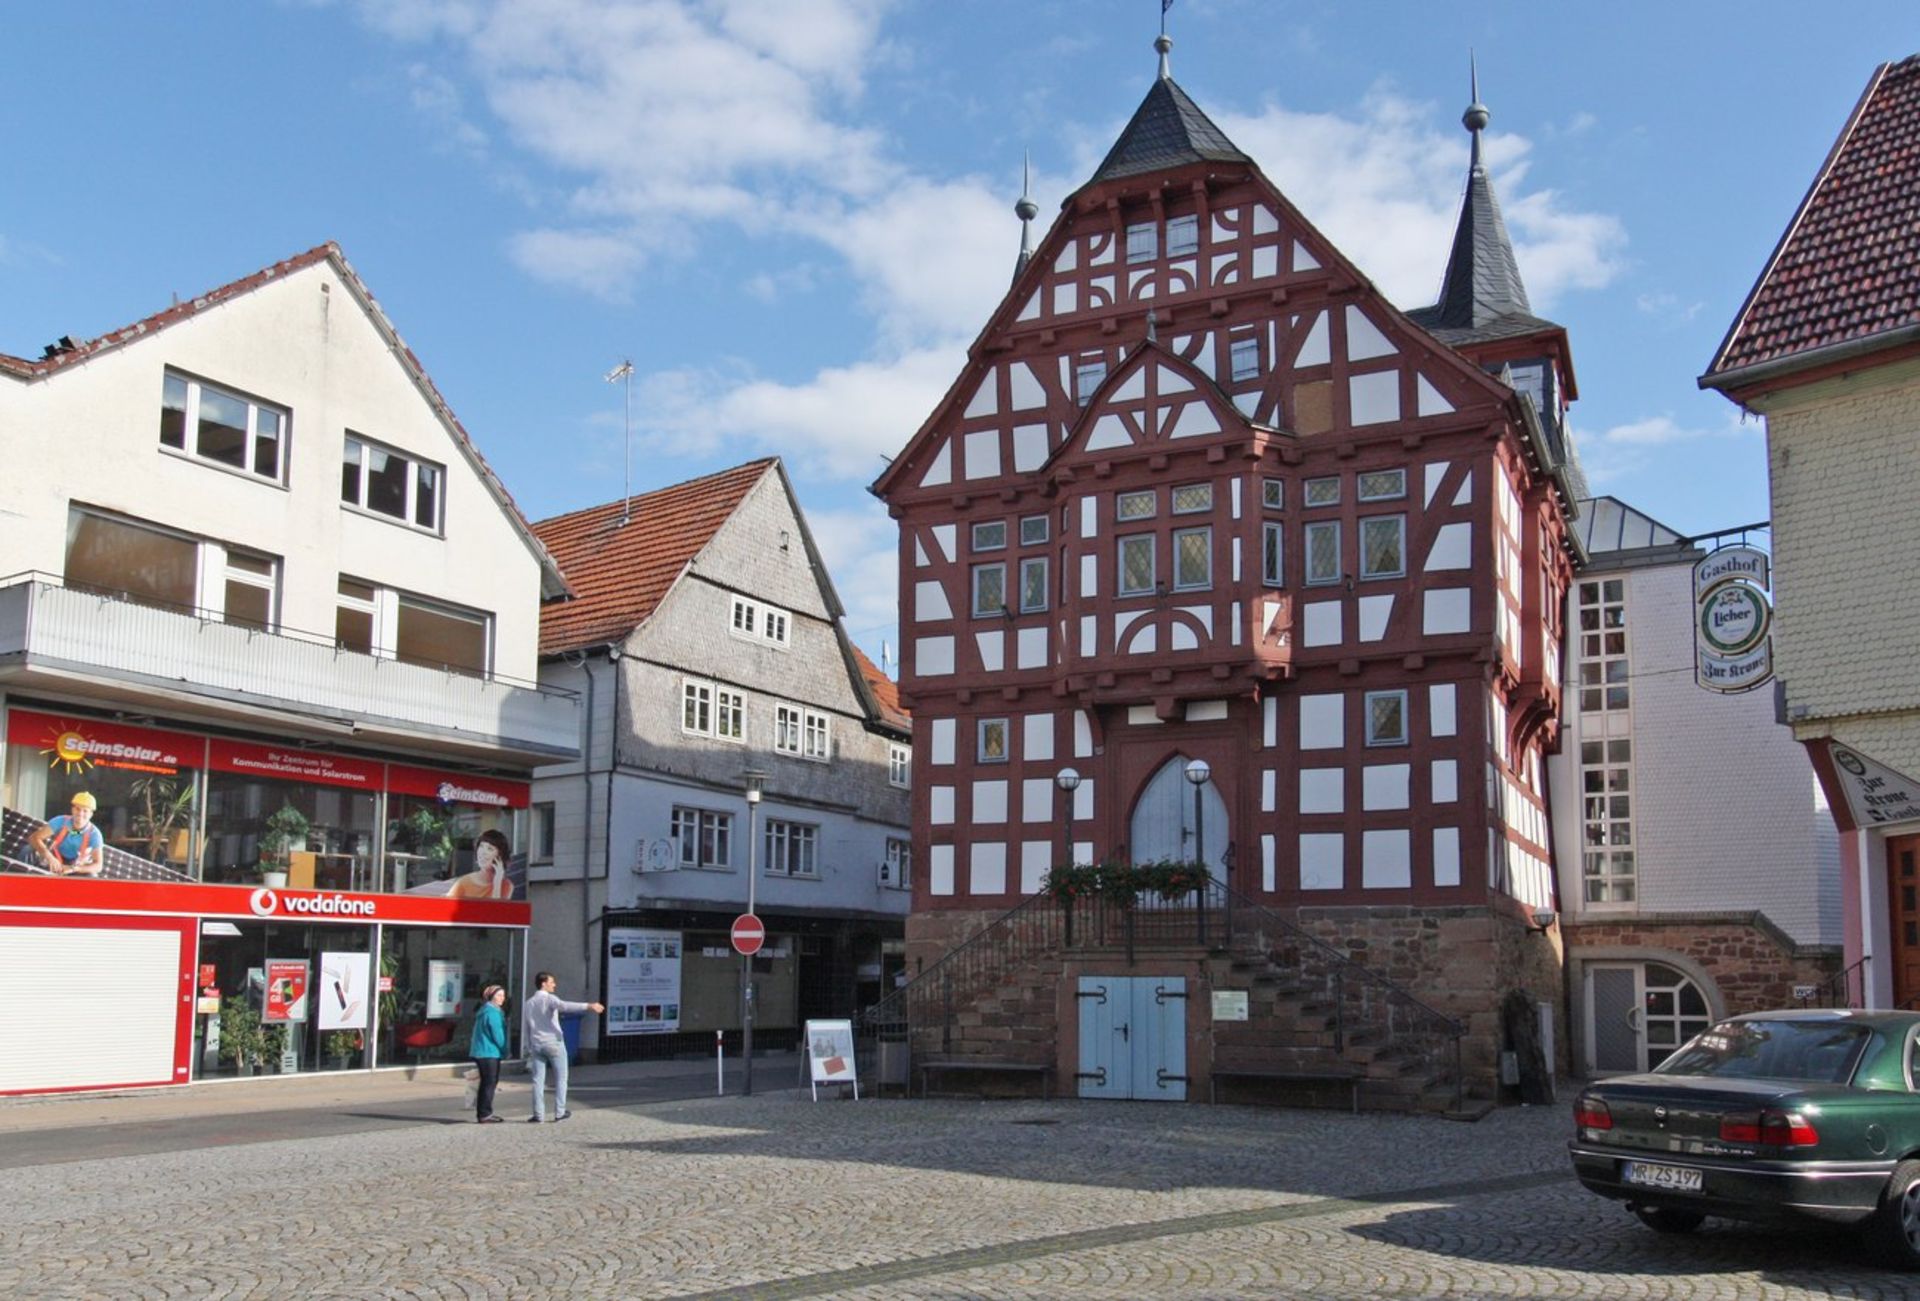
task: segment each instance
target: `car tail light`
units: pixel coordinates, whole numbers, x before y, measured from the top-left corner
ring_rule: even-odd
[[[1720,1138],[1724,1142],[1776,1147],[1809,1147],[1819,1144],[1819,1134],[1804,1114],[1769,1108],[1758,1112],[1735,1113],[1724,1116],[1721,1121]]]
[[[1575,1106],[1576,1125],[1582,1129],[1595,1130],[1610,1130],[1613,1126],[1613,1120],[1607,1103],[1602,1099],[1589,1095],[1583,1095],[1577,1100]]]

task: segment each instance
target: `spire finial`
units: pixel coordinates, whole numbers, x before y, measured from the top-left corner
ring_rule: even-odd
[[[1016,279],[1032,256],[1032,222],[1040,210],[1030,197],[1030,152],[1023,156],[1023,180],[1022,195],[1014,206],[1014,211],[1022,224],[1020,252],[1016,262],[1015,275]]]
[[[1159,68],[1158,75],[1161,80],[1171,80],[1169,53],[1173,44],[1172,40],[1163,30],[1154,43],[1154,48],[1159,52]],[[1162,22],[1164,23],[1164,10]]]
[[[1490,112],[1480,100],[1477,83],[1477,61],[1470,49],[1470,92],[1471,102],[1463,114],[1462,123],[1472,136],[1471,155],[1471,166],[1476,169],[1482,167],[1481,146],[1481,133],[1487,126],[1490,120]]]

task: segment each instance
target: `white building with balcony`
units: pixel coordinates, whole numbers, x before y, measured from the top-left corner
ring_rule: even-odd
[[[7,813],[0,860],[0,986],[58,991],[34,1009],[0,1009],[0,1040],[46,1044],[0,1068],[0,1092],[181,1081],[206,1074],[406,1064],[458,1055],[479,983],[496,978],[519,990],[525,953],[527,813],[532,767],[576,756],[580,719],[576,696],[537,684],[540,603],[567,590],[557,567],[337,246],[327,244],[94,340],[61,339],[36,361],[0,355],[0,434],[12,480],[0,521],[0,789]],[[77,861],[39,848],[37,831],[68,812],[91,795],[95,835],[65,838]],[[104,984],[86,977],[104,961],[134,973],[132,1001],[111,1014],[141,1033],[108,1032]],[[263,994],[272,971],[288,982],[304,962],[310,1005],[289,1006]],[[192,1017],[177,1016],[182,979],[197,990]]]

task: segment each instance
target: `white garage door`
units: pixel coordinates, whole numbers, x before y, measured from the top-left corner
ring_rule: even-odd
[[[174,930],[23,927],[0,924],[0,1072],[0,1092],[163,1083],[173,1081],[180,983],[180,934]]]

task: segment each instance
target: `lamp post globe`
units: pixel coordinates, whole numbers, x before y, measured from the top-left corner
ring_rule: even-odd
[[[1188,762],[1183,774],[1193,787],[1194,799],[1194,821],[1195,857],[1210,880],[1212,874],[1205,855],[1202,798],[1202,790],[1211,777],[1210,765],[1203,759],[1196,758]]]
[[[747,844],[748,852],[748,888],[747,911],[749,915],[755,915],[757,902],[756,837],[755,820],[768,773],[755,768],[747,768],[742,773],[748,812]],[[741,957],[743,1096],[750,1096],[753,1091],[753,1039],[755,1004],[752,968],[753,958],[743,953]]]
[[[1060,769],[1054,777],[1055,786],[1065,794],[1066,814],[1063,827],[1064,847],[1064,866],[1073,866],[1074,851],[1073,844],[1074,794],[1081,782],[1081,775],[1071,765]]]

